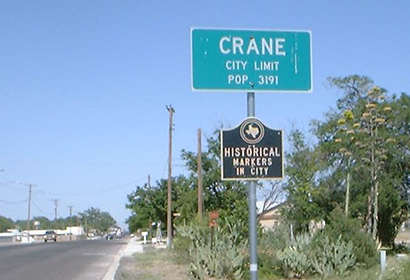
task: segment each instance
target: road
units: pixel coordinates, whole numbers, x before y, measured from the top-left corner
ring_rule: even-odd
[[[21,280],[25,279],[32,280],[102,280],[120,249],[124,248],[126,242],[120,241],[92,240],[77,241],[50,243],[40,243],[28,245],[18,245],[4,246],[0,247],[0,280]]]

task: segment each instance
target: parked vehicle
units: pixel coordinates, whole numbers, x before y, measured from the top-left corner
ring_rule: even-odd
[[[113,240],[115,236],[115,234],[113,233],[108,233],[106,236],[106,240]]]
[[[57,240],[57,234],[53,231],[46,231],[45,235],[44,236],[44,242],[47,242],[49,240],[54,240],[55,243]]]

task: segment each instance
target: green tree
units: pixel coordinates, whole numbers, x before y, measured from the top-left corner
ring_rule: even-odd
[[[368,91],[374,86],[373,80],[368,77],[359,75],[351,75],[343,77],[329,77],[328,80],[330,86],[334,87],[343,91],[343,96],[337,100],[336,104],[338,112],[343,112],[347,110],[353,110],[360,101],[366,96]]]
[[[246,188],[245,184],[238,182],[231,182],[221,181],[220,166],[220,146],[219,137],[215,136],[207,138],[207,148],[202,154],[204,210],[207,212],[215,210],[218,210],[221,218],[226,217],[235,220],[247,220],[247,201]],[[137,187],[135,191],[128,195],[128,202],[126,207],[132,211],[132,215],[128,219],[129,230],[132,232],[139,228],[149,228],[151,223],[155,221],[161,221],[163,226],[166,226],[167,203],[167,180],[162,179],[154,186],[143,185]],[[197,154],[183,149],[182,156],[189,173],[187,177],[182,175],[172,178],[172,213],[180,213],[180,217],[174,218],[174,224],[193,221],[197,214]]]
[[[369,78],[356,75],[343,78],[330,78],[331,84],[344,92],[344,96],[337,101],[337,109],[329,112],[324,122],[314,122],[314,132],[318,139],[318,146],[325,164],[321,172],[320,184],[332,188],[339,193],[345,193],[344,202],[338,194],[334,198],[333,205],[344,203],[346,208],[349,206],[349,214],[362,220],[362,224],[367,227],[368,232],[372,234],[374,238],[378,237],[386,245],[392,245],[395,235],[395,231],[407,214],[407,207],[400,195],[407,192],[402,186],[403,178],[408,174],[409,150],[409,124],[408,96],[404,93],[399,99],[386,97],[384,89],[377,88]],[[349,205],[349,186],[351,200]]]
[[[86,226],[86,232],[90,229],[95,229],[99,232],[101,233],[103,232],[107,232],[109,228],[115,226],[116,222],[112,216],[107,212],[101,210],[97,208],[91,207],[83,212],[79,213],[80,218],[83,225]]]
[[[284,208],[283,212],[286,218],[293,223],[297,231],[307,231],[310,220],[318,220],[323,216],[322,211],[318,203],[319,195],[320,194],[316,180],[317,172],[319,171],[318,154],[314,149],[306,144],[304,134],[299,130],[295,130],[290,133],[290,140],[294,150],[286,155],[286,179],[285,188],[288,194],[287,201],[287,207]]]
[[[136,190],[127,196],[128,200],[126,207],[132,211],[132,215],[127,220],[130,232],[134,232],[138,229],[146,229],[150,228],[153,222],[161,222],[163,228],[165,228],[167,220],[167,180],[161,179],[153,187],[146,184],[142,186],[137,186]],[[192,197],[192,189],[189,184],[191,183],[183,175],[172,178],[171,187],[172,185],[172,207],[171,212],[174,213],[178,212],[182,214],[178,220],[189,218],[193,216],[193,209],[194,197]]]
[[[409,203],[410,183],[407,178],[410,176],[410,128],[410,97],[405,94],[401,94],[400,98],[393,97],[393,100],[388,104],[392,108],[390,120],[388,120],[389,130],[389,134],[386,140],[391,143],[387,147],[386,158],[382,167],[381,177],[380,182],[381,188],[379,196],[379,204],[377,230],[378,236],[384,245],[389,246],[394,246],[394,240],[398,232],[401,225],[408,217]]]
[[[126,207],[132,211],[132,214],[127,220],[130,232],[134,232],[138,229],[145,229],[150,228],[152,221],[166,221],[166,207],[167,191],[166,184],[162,183],[157,187],[153,187],[146,184],[142,186],[137,186],[135,191],[127,196],[128,200]]]
[[[13,229],[15,227],[14,224],[13,220],[10,219],[3,216],[0,216],[0,232],[4,232],[8,230],[6,229]]]
[[[242,224],[248,220],[247,191],[246,184],[239,181],[221,181],[220,141],[219,132],[215,132],[213,136],[208,137],[206,141],[207,145],[206,149],[202,152],[202,163],[204,207],[204,211],[207,212],[218,210],[222,221],[225,217]],[[197,153],[183,150],[182,155],[189,172],[189,178],[193,189],[197,191]],[[197,200],[195,194],[194,206],[195,204],[195,212],[197,208]]]
[[[27,221],[21,220],[16,220],[14,224],[15,224],[16,228],[20,230],[21,232],[21,230],[25,230],[26,229]]]
[[[39,228],[40,229],[44,230],[46,229],[50,229],[54,228],[52,221],[50,221],[47,217],[41,216],[36,216],[35,218],[34,216],[32,220],[33,226],[34,229],[34,222],[37,221],[40,223]]]
[[[356,177],[362,175],[357,168],[357,157],[355,157],[359,151],[355,141],[354,129],[357,125],[357,121],[353,117],[361,115],[361,110],[356,104],[363,103],[369,89],[374,86],[373,81],[367,77],[358,75],[353,75],[345,77],[336,77],[328,78],[330,85],[343,91],[343,96],[337,100],[336,108],[326,113],[326,119],[324,122],[314,121],[312,123],[313,132],[318,139],[318,143],[317,147],[321,154],[321,159],[324,164],[321,169],[321,173],[320,184],[326,188],[332,193],[331,200],[326,202],[327,205],[333,205],[330,210],[332,210],[336,204],[344,204],[346,216],[350,211],[357,212],[357,205],[354,200],[350,206],[350,197],[362,197],[363,192],[368,193],[362,187],[357,186],[355,182],[362,181],[367,181],[362,178],[358,181]],[[342,195],[344,192],[344,200]]]

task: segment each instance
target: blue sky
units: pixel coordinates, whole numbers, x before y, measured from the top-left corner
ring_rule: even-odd
[[[246,93],[192,92],[190,77],[190,27],[197,27],[308,30],[312,30],[314,88],[312,94],[266,93],[256,94],[256,115],[270,127],[288,132],[290,128],[297,127],[307,131],[310,120],[319,119],[333,106],[340,93],[327,86],[326,77],[354,74],[367,75],[391,93],[409,92],[410,39],[409,4],[404,1],[245,1],[1,1],[0,9],[0,167],[6,170],[0,173],[0,214],[16,219],[26,219],[28,188],[21,183],[34,183],[32,215],[54,217],[54,199],[59,199],[59,216],[68,216],[68,205],[74,205],[74,211],[82,211],[92,206],[108,211],[123,225],[129,213],[125,208],[126,196],[139,184],[146,182],[149,173],[154,181],[167,176],[168,116],[165,105],[172,104],[175,109],[174,156],[174,176],[186,171],[179,156],[181,149],[196,150],[196,130],[201,127],[206,137],[222,124],[227,128],[237,125],[246,115]]]

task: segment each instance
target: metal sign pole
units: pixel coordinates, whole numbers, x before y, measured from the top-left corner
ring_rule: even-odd
[[[249,184],[248,205],[249,211],[249,233],[250,255],[250,270],[251,280],[258,280],[257,271],[257,245],[256,214],[256,181],[250,181]],[[247,113],[248,117],[255,117],[255,92],[247,92]]]

